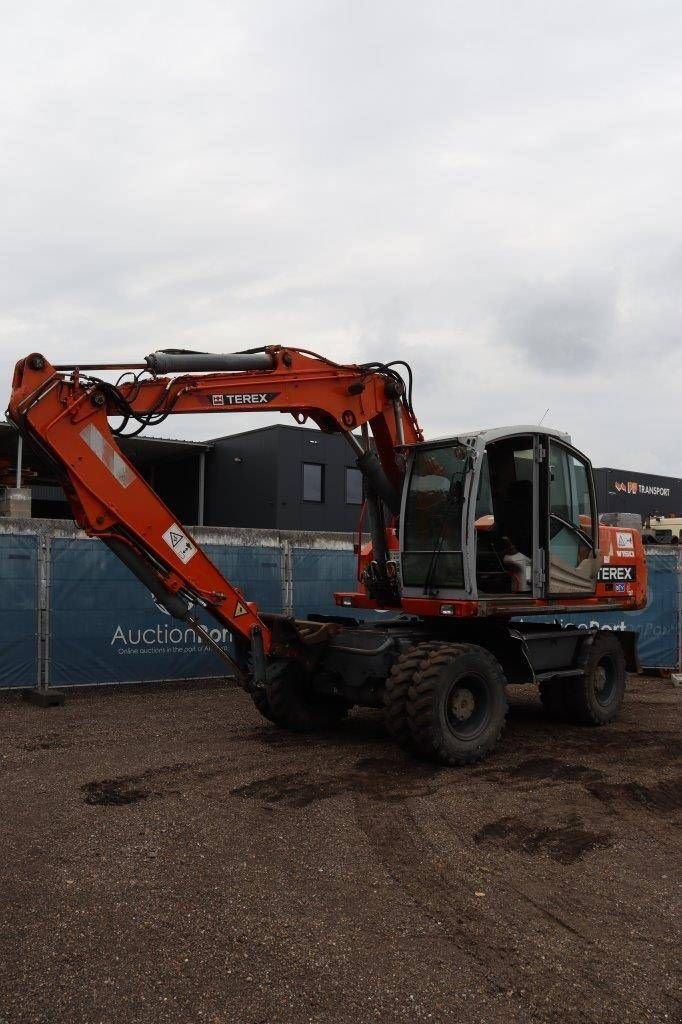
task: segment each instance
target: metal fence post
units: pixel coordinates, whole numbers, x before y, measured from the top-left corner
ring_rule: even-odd
[[[36,607],[36,649],[37,667],[36,688],[42,690],[47,689],[47,672],[45,662],[45,653],[47,602],[47,587],[46,583],[47,563],[49,556],[49,539],[46,533],[38,533],[36,537],[36,594],[37,598]]]
[[[282,611],[284,615],[293,616],[293,554],[291,541],[280,534],[281,580],[282,578]]]
[[[39,607],[42,619],[41,633],[42,637],[42,663],[41,680],[45,691],[50,687],[51,650],[51,592],[52,556],[52,535],[44,535],[41,542],[42,556],[42,567],[40,585]]]
[[[64,695],[62,691],[50,689],[50,637],[51,621],[50,610],[52,538],[48,532],[42,532],[38,534],[37,553],[37,686],[28,692],[28,697],[31,702],[43,707],[60,705],[64,703]]]

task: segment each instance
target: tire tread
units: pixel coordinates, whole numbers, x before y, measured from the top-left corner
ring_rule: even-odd
[[[564,687],[566,709],[571,721],[586,725],[600,726],[612,723],[619,715],[625,688],[626,670],[624,653],[618,640],[607,632],[603,632],[597,635],[592,645],[587,660],[584,673],[580,676],[565,682]],[[599,661],[606,653],[610,654],[615,660],[619,669],[619,675],[622,682],[622,688],[619,700],[615,701],[612,709],[605,713],[594,706],[591,697],[591,677],[597,666]]]
[[[314,700],[305,694],[301,681],[295,675],[297,669],[293,666],[267,681],[266,694],[272,717],[270,721],[294,732],[307,733],[333,728],[346,716],[349,706],[344,700],[322,695],[314,695]]]
[[[453,765],[463,765],[476,762],[497,745],[505,725],[507,704],[504,696],[504,711],[498,729],[477,746],[454,754],[437,735],[434,729],[434,697],[440,682],[440,672],[454,657],[474,652],[486,662],[490,670],[504,687],[505,679],[501,665],[489,651],[477,645],[462,643],[448,643],[440,646],[423,660],[415,676],[408,693],[407,710],[407,719],[415,746],[422,754],[441,763]]]
[[[384,718],[387,732],[401,744],[409,746],[411,742],[411,732],[407,719],[406,707],[409,689],[415,673],[426,656],[440,645],[441,641],[432,640],[418,643],[404,651],[395,661],[385,683],[384,698]]]

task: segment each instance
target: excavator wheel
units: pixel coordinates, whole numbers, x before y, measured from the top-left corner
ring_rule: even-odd
[[[283,724],[275,717],[271,708],[268,696],[264,688],[258,687],[250,691],[251,698],[255,706],[261,715],[269,721],[276,725]]]
[[[257,686],[253,677],[253,661],[250,653],[247,658],[248,685],[247,690],[256,708],[263,717],[275,725],[280,725],[282,724],[273,712],[270,703],[266,689],[262,686]]]
[[[414,742],[419,752],[439,763],[458,766],[479,761],[495,747],[504,727],[507,713],[506,682],[501,666],[490,652],[475,644],[445,644],[430,652],[422,661],[407,692],[407,718]]]
[[[612,722],[618,717],[623,701],[626,685],[626,670],[625,657],[620,643],[610,632],[601,632],[596,636],[591,648],[583,676],[564,682],[564,691],[567,715],[571,721],[593,725],[602,725]]]
[[[266,695],[269,711],[268,718],[276,724],[292,731],[305,733],[334,728],[347,714],[349,707],[348,701],[331,695],[315,692],[310,678],[302,667],[292,663],[270,678],[266,685]]]
[[[406,650],[397,658],[385,683],[384,698],[384,718],[387,732],[403,746],[408,747],[412,745],[412,735],[407,718],[407,705],[408,691],[416,672],[427,655],[442,644],[437,641],[426,641],[414,645]]]

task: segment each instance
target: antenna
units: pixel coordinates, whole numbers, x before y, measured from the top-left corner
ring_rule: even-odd
[[[541,426],[545,418],[549,412],[550,411],[550,407],[548,407],[545,411],[541,419],[538,424],[538,426]]]

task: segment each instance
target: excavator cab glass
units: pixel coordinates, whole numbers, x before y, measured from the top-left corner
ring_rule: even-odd
[[[581,454],[557,441],[550,438],[547,469],[548,504],[547,543],[549,569],[548,578],[548,593],[554,594],[594,593],[600,562],[597,553],[597,528],[594,493],[590,464]]]
[[[425,593],[437,592],[442,589],[461,589],[464,585],[464,572],[462,540],[465,476],[471,465],[465,446],[450,444],[420,449],[414,456],[407,489],[404,515],[402,569],[404,587],[419,588]]]

